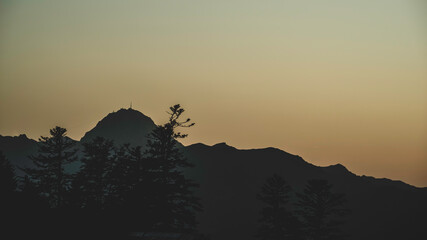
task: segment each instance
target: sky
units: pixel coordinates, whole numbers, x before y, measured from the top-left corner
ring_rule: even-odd
[[[420,0],[339,0],[319,1],[315,0],[215,1],[124,1],[98,0],[48,1],[0,0],[0,135],[17,135],[24,133],[35,140],[41,135],[46,136],[50,128],[59,125],[67,128],[71,137],[78,140],[108,113],[129,107],[131,101],[134,108],[149,116],[159,125],[167,120],[166,109],[177,102],[186,109],[186,115],[196,121],[196,126],[187,130],[189,137],[183,141],[186,145],[199,142],[211,145],[222,141],[241,149],[275,147],[301,156],[307,161],[320,166],[340,163],[356,174],[401,180],[416,186],[427,187],[427,2]]]

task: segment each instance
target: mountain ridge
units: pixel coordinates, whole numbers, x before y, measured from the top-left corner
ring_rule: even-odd
[[[423,229],[426,221],[416,216],[427,216],[427,188],[420,188],[400,181],[354,174],[343,165],[339,163],[326,166],[318,166],[306,161],[301,157],[273,147],[250,149],[239,149],[222,142],[209,146],[203,143],[195,143],[182,148],[183,153],[194,167],[185,169],[184,174],[199,184],[197,194],[201,200],[205,210],[197,215],[200,225],[200,230],[208,234],[215,240],[253,239],[261,206],[256,197],[266,179],[275,174],[282,176],[296,192],[302,191],[308,179],[326,179],[333,185],[335,191],[345,193],[348,200],[348,207],[354,211],[345,226],[345,232],[354,233],[350,240],[363,239],[416,239],[420,236],[427,236],[427,229]],[[112,112],[102,119],[77,142],[80,148],[82,143],[89,141],[98,135],[114,140],[118,144],[129,142],[134,145],[143,143],[149,130],[155,127],[154,121],[140,112],[132,109],[121,109],[116,112]],[[23,135],[12,137],[0,136],[0,148],[15,167],[30,166],[28,155],[37,153],[38,142]]]
[[[131,143],[131,145],[139,145],[144,147],[146,142],[146,136],[156,125],[152,119],[144,114],[140,111],[130,108],[121,108],[117,111],[114,111],[109,113],[99,121],[93,128],[88,131],[78,140],[70,139],[79,144],[85,143],[98,136],[113,140],[116,145],[127,143]],[[259,150],[267,152],[279,152],[279,154],[285,154],[296,158],[300,158],[305,163],[318,167],[323,168],[327,171],[334,172],[346,172],[372,180],[377,180],[383,182],[390,182],[407,185],[416,188],[423,189],[427,187],[421,187],[415,186],[400,180],[385,178],[378,178],[373,176],[357,175],[352,172],[340,163],[333,164],[328,166],[317,166],[305,160],[298,155],[295,155],[278,148],[272,147],[259,148],[241,149],[229,145],[225,142],[219,142],[213,145],[209,145],[202,143],[195,143],[187,146],[179,145],[186,148],[200,146],[216,148],[241,150],[242,151]],[[18,162],[28,165],[24,159],[26,157],[21,154],[11,151],[11,146],[19,147],[18,141],[33,146],[29,147],[20,147],[24,153],[33,153],[36,149],[37,140],[30,138],[24,133],[16,136],[5,136],[0,134],[0,149],[8,156],[13,155],[11,161],[15,163]]]
[[[255,232],[247,229],[256,229],[257,223],[257,218],[261,208],[255,197],[266,179],[276,174],[284,178],[296,192],[301,192],[308,180],[313,179],[326,179],[334,186],[334,190],[347,195],[349,209],[353,211],[352,215],[345,226],[345,232],[354,233],[351,239],[403,239],[419,239],[415,236],[427,236],[427,230],[423,230],[423,221],[415,215],[424,216],[427,212],[427,208],[424,203],[427,199],[427,192],[424,188],[420,188],[406,184],[395,183],[391,180],[383,181],[356,175],[340,164],[323,167],[314,165],[303,160],[300,156],[290,154],[284,151],[273,148],[253,149],[242,149],[220,148],[199,143],[191,145],[185,148],[185,153],[187,157],[195,167],[188,170],[187,175],[196,181],[200,186],[198,193],[206,210],[199,215],[202,230],[212,235],[213,239],[253,239]],[[401,222],[410,217],[418,221],[411,220],[412,225]],[[234,226],[232,230],[226,226]],[[412,234],[408,237],[405,232]]]

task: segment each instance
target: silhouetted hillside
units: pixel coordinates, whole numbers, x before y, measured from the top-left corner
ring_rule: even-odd
[[[265,180],[275,174],[282,176],[292,187],[295,191],[300,192],[308,179],[326,179],[334,185],[335,190],[346,194],[348,200],[347,207],[352,211],[344,227],[350,235],[349,239],[421,239],[420,236],[427,236],[426,222],[425,217],[427,213],[427,191],[398,181],[387,180],[356,176],[340,164],[324,167],[318,167],[304,161],[301,157],[287,153],[281,150],[272,148],[244,150],[239,150],[223,143],[212,146],[207,146],[203,144],[196,144],[186,147],[185,151],[188,158],[196,167],[186,173],[200,184],[199,193],[205,210],[199,216],[200,228],[215,239],[254,239],[259,214],[261,207],[255,197]]]

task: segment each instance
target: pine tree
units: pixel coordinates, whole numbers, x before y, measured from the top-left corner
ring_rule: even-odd
[[[50,130],[50,137],[39,137],[39,152],[37,156],[30,156],[36,168],[29,168],[23,169],[35,184],[40,194],[47,199],[51,207],[56,208],[62,207],[64,203],[64,197],[69,189],[71,180],[71,175],[65,172],[64,166],[77,160],[75,148],[73,149],[75,142],[66,136],[67,129],[58,126]]]
[[[283,178],[275,174],[273,177],[269,178],[262,187],[261,193],[257,195],[257,198],[264,203],[264,207],[261,212],[260,225],[257,236],[259,239],[266,240],[300,239],[299,224],[296,217],[287,209],[291,188]]]
[[[193,188],[197,186],[196,184],[184,176],[182,170],[192,166],[183,156],[179,149],[177,140],[188,136],[177,131],[178,128],[185,127],[190,127],[194,125],[189,118],[184,121],[178,121],[184,111],[179,104],[170,107],[169,120],[166,124],[158,126],[152,131],[148,138],[146,156],[148,163],[150,175],[147,180],[150,185],[147,193],[150,197],[149,202],[151,211],[149,215],[152,226],[155,230],[169,231],[174,230],[185,230],[192,229],[196,226],[195,211],[201,210],[201,206],[198,200],[193,193]]]
[[[20,206],[21,210],[24,210],[30,213],[36,211],[42,211],[46,210],[50,207],[47,201],[46,203],[46,199],[41,196],[40,195],[39,190],[37,186],[34,182],[30,180],[29,176],[24,176],[22,180],[20,182],[19,191],[19,196],[18,194],[19,199],[18,203]]]
[[[3,197],[4,196],[9,195],[16,190],[17,184],[14,169],[8,160],[3,154],[0,150],[0,191]]]
[[[107,180],[110,186],[109,189],[109,195],[106,201],[108,206],[117,208],[123,206],[126,196],[131,189],[134,184],[134,176],[133,172],[135,167],[130,154],[130,144],[125,144],[114,151],[114,155],[113,160],[111,171],[106,175]]]
[[[114,166],[114,146],[113,141],[105,139],[101,137],[97,137],[90,142],[83,144],[84,150],[83,148],[84,157],[81,159],[82,165],[80,170],[76,177],[76,182],[74,187],[79,189],[75,191],[81,193],[81,206],[84,208],[99,209],[104,209],[106,206],[107,200],[111,192],[112,192],[110,175]]]
[[[0,210],[3,215],[10,210],[14,209],[16,204],[16,191],[17,183],[13,166],[12,166],[8,160],[0,150],[0,206]],[[3,219],[5,216],[0,217]]]
[[[131,147],[128,145],[123,145],[116,153],[117,164],[116,164],[111,176],[114,188],[114,199],[121,212],[126,215],[125,219],[127,220],[126,224],[130,230],[147,231],[151,230],[154,224],[154,220],[156,215],[154,207],[156,204],[154,194],[156,187],[154,179],[154,175],[151,170],[155,169],[154,168],[151,161],[144,156],[141,146]]]
[[[343,236],[340,234],[339,225],[343,222],[339,219],[349,212],[343,207],[345,202],[345,198],[343,194],[336,194],[332,192],[332,185],[326,180],[316,180],[309,180],[302,194],[297,193],[298,200],[296,205],[299,209],[299,214],[304,225],[304,231],[306,234],[306,239],[311,240],[326,240],[343,239]]]
[[[148,183],[147,176],[148,178],[148,171],[147,162],[143,155],[141,146],[131,147],[130,144],[124,144],[115,151],[113,167],[107,176],[110,183],[110,194],[109,201],[112,206],[123,207],[123,205],[128,205],[125,207],[130,207],[134,208],[142,204],[141,199],[136,198],[139,197],[134,194],[139,185]]]

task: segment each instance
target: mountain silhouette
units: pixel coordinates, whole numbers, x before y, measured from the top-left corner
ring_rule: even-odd
[[[37,153],[38,147],[38,142],[32,139],[30,139],[24,134],[22,134],[18,136],[0,136],[0,151],[4,153],[11,163],[15,166],[15,170],[17,175],[21,176],[23,173],[20,168],[32,167],[33,165],[31,161],[27,156]]]
[[[346,233],[351,233],[348,239],[421,239],[420,236],[427,236],[426,222],[425,217],[427,213],[427,189],[417,188],[402,182],[355,175],[340,164],[324,167],[315,166],[307,162],[300,157],[275,148],[240,150],[222,143],[211,146],[200,144],[190,145],[184,149],[187,157],[196,167],[188,170],[187,175],[194,179],[200,184],[199,193],[204,209],[199,216],[200,228],[214,239],[254,239],[259,213],[261,209],[260,203],[255,198],[265,180],[277,173],[288,182],[296,192],[301,192],[308,179],[325,179],[334,185],[334,191],[346,194],[348,200],[347,207],[352,211],[344,227]]]
[[[427,189],[415,187],[400,181],[355,175],[344,166],[340,164],[323,167],[316,166],[306,161],[300,157],[275,148],[251,149],[245,150],[237,149],[224,143],[209,146],[201,143],[197,143],[183,148],[183,153],[195,167],[186,169],[185,176],[194,179],[200,186],[197,193],[205,210],[197,215],[201,232],[206,233],[214,240],[255,239],[255,235],[261,204],[255,197],[265,180],[274,174],[281,175],[292,187],[295,192],[301,192],[308,179],[325,179],[332,183],[336,192],[346,193],[347,206],[351,211],[344,226],[345,233],[349,234],[348,239],[427,239],[426,219],[427,211]],[[156,125],[151,119],[140,112],[132,109],[122,109],[109,114],[81,138],[80,143],[85,143],[98,136],[113,140],[118,145],[125,143],[144,146],[146,142],[146,136]],[[22,135],[16,137],[0,136],[0,149],[15,167],[24,167],[32,164],[26,156],[37,153],[37,142]],[[291,200],[296,196],[291,196]]]
[[[102,137],[113,141],[116,146],[128,143],[133,146],[141,146],[144,150],[147,140],[147,136],[156,126],[153,120],[139,111],[130,108],[126,109],[122,108],[116,112],[109,113],[108,115],[98,122],[94,128],[85,133],[83,137],[78,141],[74,140],[76,143],[75,147],[78,151],[78,156],[82,156],[81,150],[83,149],[82,144],[87,143],[94,139],[96,137]],[[38,148],[38,142],[32,139],[30,139],[24,134],[17,136],[0,136],[0,149],[16,168],[16,174],[23,177],[23,172],[19,169],[33,166],[32,162],[29,158],[29,156],[37,154]],[[77,171],[80,165],[79,163],[75,163],[67,167],[71,172]],[[182,143],[178,145],[182,148]]]
[[[136,146],[146,146],[146,137],[156,126],[152,119],[146,116],[140,112],[130,108],[128,109],[123,109],[123,108],[118,111],[109,114],[100,121],[98,122],[96,126],[85,134],[80,140],[81,143],[86,143],[92,140],[97,136],[112,140],[113,140],[116,145],[121,145],[127,143]]]

